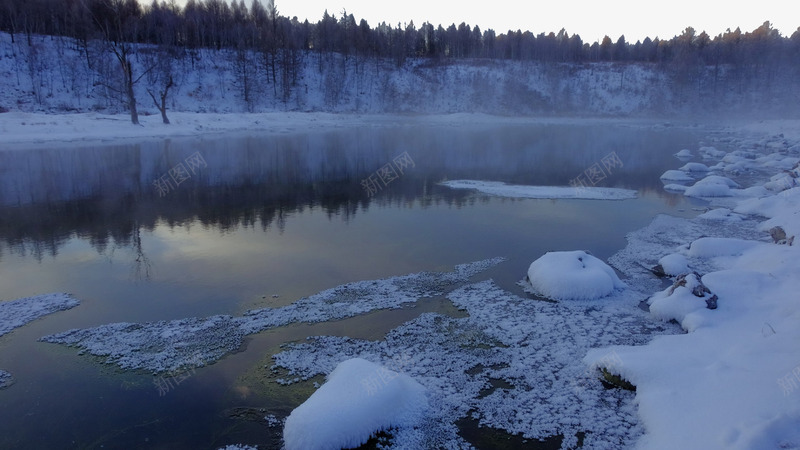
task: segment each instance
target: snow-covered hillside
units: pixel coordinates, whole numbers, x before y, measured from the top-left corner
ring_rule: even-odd
[[[794,102],[799,82],[775,77],[769,85],[719,68],[709,68],[707,74],[689,82],[678,82],[674,70],[653,64],[613,63],[558,64],[482,59],[439,60],[423,58],[409,59],[399,65],[393,60],[356,57],[332,53],[298,52],[290,59],[291,69],[278,67],[274,74],[264,54],[204,49],[185,53],[169,60],[175,83],[166,102],[170,111],[221,113],[237,112],[310,111],[379,113],[388,112],[436,113],[481,112],[494,114],[667,115],[721,111],[726,114],[744,114],[757,109],[774,113],[798,112]],[[9,34],[0,33],[0,110],[58,113],[96,111],[113,113],[126,111],[122,99],[110,89],[107,77],[119,75],[118,63],[97,42],[82,46],[67,37],[33,36],[30,46],[24,38],[12,43]],[[158,93],[160,78],[153,68],[158,52],[151,46],[139,45],[133,54],[134,78],[142,77],[134,87],[138,104],[142,114],[159,114],[147,90]]]

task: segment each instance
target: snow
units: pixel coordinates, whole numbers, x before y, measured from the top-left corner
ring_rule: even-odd
[[[710,170],[705,164],[692,162],[686,164],[677,170],[691,172],[707,172]]]
[[[651,313],[658,319],[676,319],[688,333],[670,336],[658,336],[645,346],[601,346],[588,352],[583,361],[590,367],[606,367],[635,385],[638,413],[646,432],[636,445],[642,449],[687,448],[762,449],[800,447],[800,331],[800,304],[796,293],[800,290],[800,251],[796,245],[781,245],[764,242],[766,230],[778,225],[788,227],[790,236],[798,231],[800,208],[794,188],[780,193],[772,192],[765,197],[735,200],[733,211],[721,209],[695,219],[658,218],[647,229],[629,235],[629,248],[610,259],[628,276],[641,276],[643,270],[630,261],[680,250],[703,275],[700,280],[718,299],[718,309],[708,310],[703,300],[689,292],[698,280],[691,278],[685,287],[676,287],[655,294],[649,300]],[[800,130],[795,122],[784,122],[792,125],[783,128],[780,136],[764,139],[757,147],[768,150],[778,147],[791,148],[784,140],[800,141]],[[766,174],[777,169],[768,162],[778,160],[740,152],[734,155],[744,159],[732,162],[755,161],[754,172]],[[630,282],[634,287],[654,285],[651,281],[641,278]],[[754,131],[764,132],[777,124],[751,126]],[[739,141],[740,148],[753,149],[752,139]],[[611,351],[619,358],[610,365],[607,356]],[[770,182],[754,179],[755,188]]]
[[[666,170],[659,178],[663,180],[674,181],[694,181],[694,178],[684,171],[680,170]]]
[[[8,301],[0,302],[0,337],[10,332],[13,330],[37,319],[49,314],[70,309],[81,304],[78,300],[68,294],[62,293],[54,293]]]
[[[633,190],[617,188],[597,187],[574,187],[552,186],[509,185],[502,182],[492,181],[460,180],[443,181],[439,184],[454,189],[463,189],[476,190],[482,193],[501,197],[539,199],[587,199],[610,200],[619,200],[636,198],[637,192]]]
[[[106,362],[127,370],[145,370],[158,373],[205,366],[240,348],[245,336],[292,323],[314,323],[351,317],[380,309],[396,309],[425,298],[443,294],[447,288],[464,283],[471,277],[503,261],[501,257],[456,266],[453,272],[424,272],[378,280],[363,281],[345,284],[296,301],[286,307],[252,310],[239,317],[221,315],[204,318],[190,318],[141,324],[129,323],[114,323],[86,329],[74,329],[41,338],[43,342],[62,344],[80,348],[93,355],[104,357]]]
[[[392,428],[414,427],[423,421],[428,405],[425,388],[409,376],[360,358],[352,358],[341,362],[327,377],[327,381],[302,404],[291,412],[285,423],[283,436],[286,450],[334,450],[357,447],[367,442],[374,433]]]
[[[673,156],[675,156],[680,159],[688,159],[693,157],[694,156],[692,152],[688,149],[682,149]]]
[[[669,276],[677,276],[689,272],[688,262],[685,256],[677,253],[674,253],[660,258],[658,263],[662,268],[665,274]]]
[[[526,279],[533,292],[548,298],[556,300],[565,300],[569,299],[586,300],[598,299],[610,295],[616,289],[622,289],[626,287],[618,277],[612,268],[599,259],[583,251],[571,251],[567,252],[549,252],[534,261],[529,267]]]

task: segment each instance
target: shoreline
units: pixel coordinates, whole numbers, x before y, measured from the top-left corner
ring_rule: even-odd
[[[158,140],[172,138],[196,138],[231,133],[288,134],[329,131],[344,128],[359,127],[438,126],[454,127],[465,126],[602,124],[624,124],[667,127],[680,126],[708,126],[709,122],[701,123],[692,118],[607,117],[587,116],[503,116],[480,113],[403,113],[376,114],[312,112],[222,113],[170,112],[171,125],[162,124],[160,115],[140,115],[140,125],[132,125],[128,114],[75,113],[63,114],[9,112],[0,114],[0,144],[3,150],[30,149],[57,143],[61,145],[100,145],[112,143]]]

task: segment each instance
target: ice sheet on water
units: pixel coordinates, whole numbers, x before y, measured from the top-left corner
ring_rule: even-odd
[[[544,302],[521,297],[508,292],[489,280],[464,286],[448,294],[448,298],[470,316],[458,319],[428,312],[389,332],[384,341],[368,341],[342,337],[314,337],[304,343],[286,345],[283,352],[274,356],[273,370],[287,369],[290,382],[330,373],[340,361],[356,357],[391,366],[413,377],[428,389],[431,418],[411,435],[399,429],[392,442],[396,449],[412,446],[432,448],[467,448],[467,444],[457,433],[456,420],[466,417],[477,419],[482,425],[533,438],[564,434],[564,449],[577,444],[576,433],[587,432],[583,448],[607,448],[632,445],[642,432],[638,425],[631,393],[617,390],[606,391],[580,361],[589,348],[612,343],[644,343],[653,335],[673,326],[648,322],[646,313],[635,307],[640,296],[627,290],[608,297],[601,306],[581,301]],[[492,380],[502,380],[511,387],[492,388]]]
[[[298,322],[312,323],[347,318],[379,309],[397,308],[425,297],[440,295],[459,284],[467,282],[470,277],[502,262],[504,258],[493,258],[456,266],[452,272],[424,272],[390,278],[349,283],[327,290],[280,308],[266,308],[247,312],[243,317],[215,316],[204,318],[191,318],[140,324],[130,323],[114,323],[86,329],[75,329],[41,338],[45,342],[62,344],[77,347],[93,355],[105,358],[106,363],[118,365],[122,369],[140,369],[158,373],[190,367],[200,367],[214,362],[240,347],[244,336],[272,328]]]
[[[637,197],[637,191],[628,189],[601,187],[591,187],[541,186],[519,185],[509,185],[501,182],[491,181],[461,180],[453,180],[439,183],[453,189],[463,189],[476,190],[483,193],[495,196],[513,198],[544,199],[581,199],[614,200],[632,199]]]

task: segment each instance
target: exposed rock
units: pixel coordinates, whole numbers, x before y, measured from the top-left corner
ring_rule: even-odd
[[[602,376],[601,381],[610,386],[636,392],[636,386],[631,383],[620,376],[613,374],[604,368],[600,369]]]
[[[787,245],[791,246],[794,240],[794,236],[788,237],[787,236],[785,231],[781,226],[777,226],[770,229],[769,232],[772,238],[774,243],[781,245]]]

